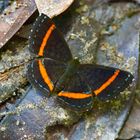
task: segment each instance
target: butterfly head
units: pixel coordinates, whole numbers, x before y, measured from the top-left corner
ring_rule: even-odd
[[[78,59],[73,59],[68,62],[68,67],[74,68],[78,67],[80,63]]]

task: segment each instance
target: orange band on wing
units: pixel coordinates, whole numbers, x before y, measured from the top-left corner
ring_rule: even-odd
[[[52,24],[45,35],[41,44],[40,49],[38,54],[39,56],[43,56],[44,49],[50,36],[52,32],[55,28],[55,26],[56,25]]]
[[[102,86],[94,91],[95,94],[98,95],[100,93],[110,85],[116,78],[120,72],[120,70],[116,70],[114,74],[105,82]]]
[[[52,91],[54,86],[51,81],[47,73],[47,72],[42,63],[40,59],[38,62],[39,62],[39,69],[42,77],[44,81],[48,86],[50,90],[51,91]]]
[[[61,92],[57,95],[60,96],[61,96],[69,98],[78,99],[82,99],[87,98],[92,96],[92,94],[76,93],[70,92]]]

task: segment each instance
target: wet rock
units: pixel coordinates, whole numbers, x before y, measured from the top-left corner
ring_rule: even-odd
[[[110,101],[104,102],[99,101],[95,100],[93,109],[91,112],[82,114],[70,111],[66,109],[61,108],[56,101],[56,97],[53,97],[46,99],[45,95],[36,92],[31,89],[27,92],[25,97],[23,97],[15,109],[10,112],[6,112],[1,115],[6,116],[3,120],[1,124],[1,130],[0,134],[3,139],[38,139],[43,139],[47,138],[52,139],[62,139],[74,139],[85,140],[83,139],[91,140],[89,139],[111,140],[116,138],[127,116],[133,102],[133,93],[135,82],[131,88],[125,91],[116,99]],[[62,29],[67,27],[69,30],[65,36],[67,40],[71,50],[74,57],[79,57],[82,64],[83,63],[95,63],[118,67],[127,70],[131,72],[137,77],[138,54],[139,46],[139,32],[135,25],[139,26],[139,18],[137,15],[127,18],[127,13],[132,7],[137,9],[137,5],[132,4],[114,4],[110,5],[104,4],[98,6],[92,1],[80,1],[77,8],[73,7],[66,14],[59,17],[61,20],[63,27]],[[64,18],[67,17],[68,22],[71,21],[70,27],[66,26],[69,25],[67,22],[62,23]],[[66,131],[63,131],[63,127],[67,127]]]
[[[40,140],[45,139],[45,137],[44,132],[48,131],[48,127],[50,126],[59,125],[63,125],[70,126],[80,118],[80,114],[66,110],[60,107],[56,102],[55,98],[50,98],[48,99],[42,96],[43,95],[38,92],[34,92],[36,91],[34,89],[30,89],[27,95],[25,96],[23,101],[21,101],[17,108],[16,108],[10,112],[8,112],[9,116],[5,119],[2,122],[1,127],[0,125],[1,134],[1,138],[4,139],[12,139],[10,140],[19,139],[24,139],[25,134],[26,135],[28,139],[36,139]]]
[[[31,58],[30,54],[27,47],[28,44],[27,41],[19,41],[17,38],[17,40],[13,42],[12,40],[7,46],[8,50],[1,52],[0,67],[0,103],[4,102],[7,99],[13,96],[15,96],[15,92],[20,91],[19,89],[26,86],[24,85],[27,85],[27,80],[25,74],[26,76],[26,65],[29,63],[27,63]],[[16,49],[15,47],[16,45]]]
[[[139,139],[140,137],[140,126],[139,124],[140,120],[139,116],[140,112],[139,113],[140,103],[140,95],[139,97],[140,91],[138,86],[138,90],[136,90],[136,94],[135,103],[133,105],[132,111],[131,111],[129,116],[123,128],[120,133],[119,138],[118,136],[118,140],[125,139]]]

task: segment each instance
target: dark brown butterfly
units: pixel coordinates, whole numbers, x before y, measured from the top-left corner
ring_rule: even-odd
[[[56,93],[58,101],[63,104],[73,109],[82,111],[91,109],[93,105],[93,100],[95,95],[102,100],[107,100],[117,95],[127,87],[132,82],[133,76],[128,72],[119,69],[92,64],[80,64],[78,60],[73,58],[68,46],[61,33],[56,27],[50,18],[43,14],[41,14],[36,20],[34,27],[33,25],[33,30],[31,30],[31,35],[29,41],[29,46],[30,52],[42,58],[38,59],[35,59],[29,64],[27,74],[28,78],[32,85],[40,91],[46,94],[48,97]]]

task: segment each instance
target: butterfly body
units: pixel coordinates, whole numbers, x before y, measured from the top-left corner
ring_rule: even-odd
[[[69,61],[66,68],[65,72],[63,74],[57,82],[54,88],[53,92],[56,93],[60,93],[58,92],[62,90],[66,87],[64,86],[67,85],[69,81],[73,76],[74,75],[77,73],[77,69],[80,63],[79,63],[78,59],[74,59],[70,61]]]
[[[127,87],[132,81],[133,77],[131,73],[115,68],[102,66],[94,64],[80,64],[78,60],[73,58],[68,46],[61,33],[56,27],[52,20],[43,14],[37,18],[31,34],[29,48],[31,52],[42,58],[40,59],[36,59],[31,62],[28,67],[27,75],[29,80],[33,86],[43,93],[49,97],[50,96],[56,95],[59,102],[64,105],[74,110],[85,111],[90,110],[93,106],[94,95],[95,96],[102,100],[107,100],[116,96]]]

